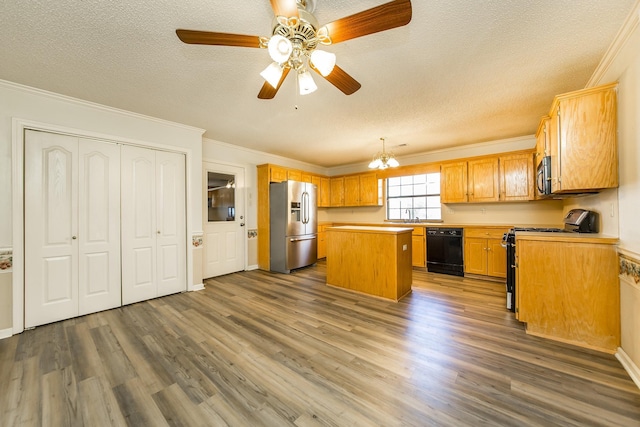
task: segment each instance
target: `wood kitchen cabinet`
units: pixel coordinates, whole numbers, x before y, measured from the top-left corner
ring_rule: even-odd
[[[343,177],[330,177],[330,207],[340,207],[345,206],[345,185]]]
[[[501,246],[503,235],[509,229],[495,228],[481,228],[464,228],[464,267],[465,273],[481,275],[499,278],[506,278],[506,249]]]
[[[543,183],[537,181],[543,178],[537,176],[538,165],[542,162],[544,157],[549,155],[549,149],[550,145],[549,140],[549,136],[550,116],[543,116],[540,122],[536,134],[536,145],[534,157],[534,166],[532,174],[534,189],[534,199],[543,199],[546,197],[538,191],[538,186],[542,187]]]
[[[330,207],[330,182],[329,178],[317,176],[311,176],[311,183],[317,186],[317,207]]]
[[[534,165],[532,153],[523,153],[499,157],[499,164],[500,190],[499,201],[526,201],[535,199]]]
[[[556,96],[551,108],[549,128],[549,150],[551,158],[551,185],[553,193],[568,193],[618,187],[617,126],[616,100],[617,83],[605,85]]]
[[[467,161],[446,163],[441,165],[441,195],[440,193],[441,203],[463,203],[468,201],[467,194]]]
[[[468,170],[467,174],[468,180],[468,202],[492,202],[499,201],[499,159],[496,157],[490,157],[468,161]]]
[[[581,235],[558,235],[542,237],[533,233],[517,233],[516,238],[516,311],[518,320],[526,323],[527,333],[613,354],[620,345],[620,304],[618,274],[617,239],[598,238]]]
[[[381,197],[378,197],[379,190],[377,177],[375,173],[369,173],[365,174],[353,175],[343,177],[344,181],[344,206],[377,206],[381,205]]]
[[[412,234],[412,267],[426,267],[426,251],[425,228],[423,227],[414,227]]]
[[[326,253],[327,249],[326,242],[326,228],[331,226],[331,224],[322,224],[318,225],[317,248],[317,258],[319,259],[326,258]]]

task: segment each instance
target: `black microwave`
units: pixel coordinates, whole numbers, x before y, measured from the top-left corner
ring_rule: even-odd
[[[552,195],[551,182],[551,156],[546,156],[542,158],[542,161],[538,164],[537,171],[536,185],[537,187],[538,195]]]

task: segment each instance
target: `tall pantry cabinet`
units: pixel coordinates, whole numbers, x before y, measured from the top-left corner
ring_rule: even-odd
[[[186,247],[185,158],[183,154],[166,152],[68,135],[25,130],[25,177],[24,187],[25,223],[25,324],[27,328],[87,314],[154,297],[186,290]]]

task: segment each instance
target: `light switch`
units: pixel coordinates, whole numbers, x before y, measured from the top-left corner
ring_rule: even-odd
[[[403,247],[403,251],[406,251],[408,249],[408,245],[406,244],[404,244]]]

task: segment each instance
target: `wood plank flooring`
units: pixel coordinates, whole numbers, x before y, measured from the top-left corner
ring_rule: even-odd
[[[436,275],[414,269],[413,293],[396,304],[325,286],[325,266],[322,262],[287,276],[256,271],[238,273],[207,280],[204,291],[174,295],[36,328],[0,342],[0,426],[125,426],[517,426],[640,426],[640,392],[613,356],[525,335],[523,327],[504,307],[504,286],[493,282]]]

